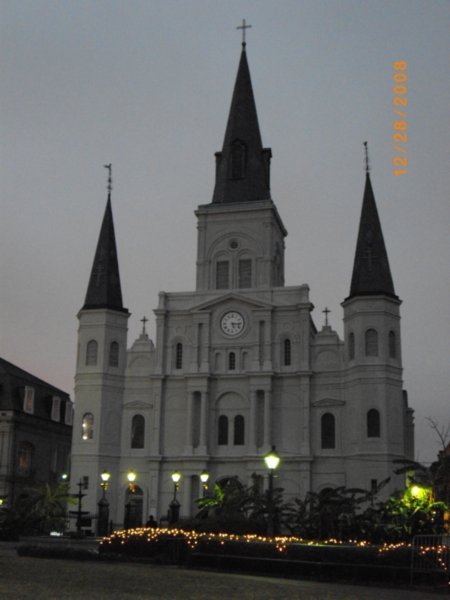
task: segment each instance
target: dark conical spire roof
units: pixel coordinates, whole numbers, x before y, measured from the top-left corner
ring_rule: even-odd
[[[361,295],[377,295],[382,294],[396,297],[380,222],[373,192],[369,173],[367,172],[355,257],[349,298]]]
[[[269,173],[271,153],[270,149],[263,149],[262,144],[250,75],[244,43],[243,45],[223,145],[222,152],[216,153],[216,180],[212,203],[243,202],[270,199],[270,182]]]
[[[83,309],[110,309],[125,312],[129,312],[123,306],[117,254],[113,219],[110,194],[109,194],[98,242]]]

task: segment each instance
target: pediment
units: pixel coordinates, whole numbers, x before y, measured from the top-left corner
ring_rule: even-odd
[[[153,408],[153,404],[149,402],[150,403],[146,403],[139,401],[133,401],[124,404],[124,408],[128,409],[137,410],[148,410],[149,408]]]
[[[199,311],[210,310],[224,304],[232,302],[247,306],[252,309],[272,309],[273,305],[269,303],[251,298],[234,292],[229,293],[209,300],[193,307],[192,311]]]
[[[312,405],[314,407],[320,407],[341,406],[345,405],[345,401],[340,400],[331,398],[325,398],[313,402]]]

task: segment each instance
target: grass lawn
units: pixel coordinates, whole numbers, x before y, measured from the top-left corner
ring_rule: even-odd
[[[297,599],[344,600],[404,600],[425,600],[440,597],[430,593],[370,588],[316,582],[281,580],[260,577],[181,569],[177,567],[165,567],[143,564],[87,562],[20,557],[11,549],[0,549],[0,598],[7,600],[63,600],[67,599],[124,600],[171,599],[190,600],[292,600]]]

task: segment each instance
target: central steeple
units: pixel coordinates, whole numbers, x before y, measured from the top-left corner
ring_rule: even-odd
[[[270,148],[263,148],[259,127],[255,103],[245,47],[243,42],[241,55],[224,140],[222,151],[216,153],[216,180],[212,203],[246,202],[270,199],[270,164],[271,152]]]

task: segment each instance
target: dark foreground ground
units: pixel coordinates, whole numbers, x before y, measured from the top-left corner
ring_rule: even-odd
[[[296,599],[307,600],[313,599],[328,600],[435,600],[441,596],[429,592],[356,586],[341,584],[289,580],[205,571],[188,570],[176,567],[165,567],[143,564],[88,562],[19,557],[12,545],[0,544],[0,599],[5,600],[63,600],[67,599],[100,600],[132,600],[162,599],[173,600],[292,600]]]

